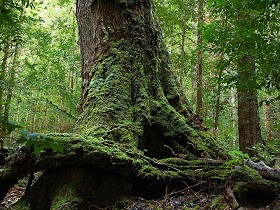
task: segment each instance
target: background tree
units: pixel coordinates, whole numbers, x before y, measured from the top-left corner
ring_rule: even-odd
[[[80,75],[78,70],[80,63],[80,59],[77,41],[77,32],[73,4],[68,1],[60,1],[56,2],[52,1],[43,2],[25,1],[4,1],[3,6],[11,11],[6,14],[2,14],[1,19],[3,26],[1,29],[1,38],[3,50],[7,51],[7,53],[3,52],[2,71],[2,88],[0,92],[3,96],[1,102],[3,104],[9,104],[9,120],[14,120],[31,131],[43,132],[52,131],[70,131],[78,115],[76,108],[77,100],[79,96],[80,87],[79,83],[80,79]],[[9,99],[9,103],[5,102],[6,95],[11,92],[11,81],[8,75],[14,76],[13,94],[13,98]],[[21,53],[18,53],[16,65],[12,65],[12,58],[15,52],[16,43],[21,49]],[[14,142],[14,134],[10,135],[10,141],[6,141],[6,146]],[[25,12],[21,19],[20,16],[22,10],[20,6],[23,2]],[[8,71],[14,73],[9,75]]]
[[[29,6],[31,2],[19,1],[14,1],[0,1],[0,19],[2,27],[0,33],[1,41],[0,45],[2,50],[1,55],[3,55],[1,66],[1,73],[0,77],[1,81],[0,92],[0,113],[6,121],[9,118],[10,108],[12,97],[14,93],[15,77],[18,65],[18,59],[20,51],[20,47],[22,43],[23,25],[27,20],[24,13],[24,8]],[[4,124],[0,128],[0,139],[1,149],[3,149],[3,143],[6,133],[6,128]]]
[[[273,84],[276,89],[279,85],[277,80],[270,78],[278,71],[273,61],[276,55],[274,47],[277,45],[279,38],[275,33],[279,28],[279,24],[275,22],[278,18],[279,6],[272,2],[268,1],[256,1],[252,2],[244,1],[211,1],[212,11],[218,15],[214,17],[217,19],[208,26],[208,38],[213,44],[212,49],[216,52],[221,53],[225,53],[229,65],[235,66],[233,71],[225,71],[224,81],[231,85],[235,84],[238,90],[238,113],[239,119],[238,123],[239,135],[239,144],[240,148],[243,152],[247,152],[252,155],[254,153],[245,148],[251,147],[256,143],[261,141],[260,123],[259,118],[257,92],[256,90],[268,84]],[[271,57],[268,61],[264,55],[260,51],[268,53]],[[220,36],[214,36],[214,32]]]
[[[204,16],[204,0],[199,0],[198,3],[198,8],[197,35],[198,56],[197,67],[197,91],[196,95],[197,95],[196,99],[197,103],[197,113],[201,118],[203,115],[203,110],[202,91],[203,81],[202,77],[203,73],[203,64],[202,59],[203,61],[202,38],[202,28]]]

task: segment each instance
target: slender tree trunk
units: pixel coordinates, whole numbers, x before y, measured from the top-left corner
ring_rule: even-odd
[[[73,67],[71,74],[70,88],[71,93],[73,94],[74,90],[74,85],[75,75],[75,71]]]
[[[5,116],[8,120],[9,116],[10,106],[11,104],[13,93],[14,88],[15,84],[15,76],[17,64],[19,54],[20,46],[19,44],[16,44],[13,60],[12,65],[9,71],[9,85],[7,91],[7,95],[5,103],[4,117]]]
[[[181,50],[181,62],[179,78],[180,80],[180,84],[183,84],[183,82],[185,78],[185,44],[186,28],[186,18],[187,16],[185,11],[184,14],[182,26],[182,33]]]
[[[258,100],[257,91],[255,87],[255,82],[252,76],[255,70],[255,62],[251,56],[244,56],[240,62],[240,66],[239,75],[243,78],[242,83],[238,88],[238,95],[237,93],[238,101],[238,121],[239,143],[239,147],[242,152],[247,153],[251,156],[255,155],[254,149],[252,148],[255,143],[261,142],[261,133],[259,113],[258,106]]]
[[[10,43],[7,42],[5,46],[4,52],[4,56],[1,64],[0,81],[1,81],[0,92],[0,114],[4,114],[2,113],[3,109],[3,100],[4,102],[3,95],[4,88],[3,87],[5,86],[4,81],[7,68],[8,60],[10,52]]]
[[[218,127],[218,123],[220,111],[220,102],[221,86],[221,78],[223,70],[224,69],[221,69],[219,70],[218,79],[217,93],[216,98],[215,112],[214,123],[214,128],[216,134]],[[223,53],[220,58],[220,64],[222,64],[223,60]]]
[[[37,102],[36,99],[33,98],[34,96],[32,93],[32,97],[31,101],[32,100],[30,109],[29,122],[29,131],[32,132],[33,132],[35,127],[36,111]]]
[[[220,111],[220,100],[221,88],[221,84],[220,80],[221,78],[222,70],[220,70],[219,72],[218,79],[219,77],[218,81],[219,79],[217,90],[216,100],[215,111],[214,126],[215,132],[218,128],[218,124]]]
[[[48,104],[47,100],[45,100],[45,107],[43,113],[44,111],[42,126],[42,130],[45,131],[48,129],[49,129],[49,118],[48,114],[49,108],[49,102]]]
[[[198,26],[197,37],[198,53],[197,75],[197,113],[199,116],[203,116],[203,105],[202,94],[203,84],[203,80],[202,75],[203,77],[203,68],[202,64],[203,60],[202,41],[202,31],[200,27],[202,26],[204,13],[203,8],[204,10],[204,0],[199,0],[198,3],[198,21],[197,28]]]
[[[266,141],[270,141],[271,139],[271,135],[272,131],[271,127],[270,123],[271,125],[271,120],[269,114],[269,108],[270,108],[268,104],[267,105],[266,100],[268,99],[264,98],[263,109],[264,121],[265,135],[266,133],[265,137],[266,135]]]
[[[3,115],[4,115],[3,111],[4,93],[4,87],[6,86],[5,81],[5,77],[7,68],[8,60],[10,52],[10,44],[8,40],[5,46],[4,52],[4,56],[1,64],[0,81],[1,82],[0,87],[0,114]],[[3,149],[4,137],[5,139],[6,131],[5,124],[0,123],[0,148]]]

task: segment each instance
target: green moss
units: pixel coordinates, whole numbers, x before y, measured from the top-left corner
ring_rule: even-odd
[[[133,163],[135,171],[136,169],[137,171],[137,176],[141,177],[142,179],[153,180],[171,180],[177,178],[181,176],[175,171],[169,170],[162,170],[156,167],[152,166],[149,162],[141,160],[142,159],[136,159]]]
[[[56,136],[52,135],[55,139],[63,142],[65,152],[64,155],[68,155],[70,154],[74,155],[80,152],[84,154],[86,156],[91,156],[94,154],[102,154],[105,156],[103,157],[108,156],[112,157],[112,159],[124,160],[130,161],[131,159],[125,151],[124,147],[122,144],[115,142],[111,140],[104,140],[103,138],[89,137],[85,137],[78,134],[71,134],[73,135],[63,136],[64,137]],[[127,148],[130,145],[126,145]]]
[[[54,194],[57,195],[52,199],[52,203],[50,209],[51,210],[62,210],[60,209],[69,210],[76,210],[80,209],[80,206],[83,201],[75,191],[75,190],[71,185],[67,185],[67,187],[64,187]]]
[[[244,166],[240,166],[236,168],[237,169],[233,171],[232,178],[236,180],[237,181],[242,181],[258,183],[261,185],[268,186],[271,184],[271,181],[262,178],[262,177],[256,170],[252,169],[245,165]]]
[[[30,204],[28,203],[27,202],[27,201],[21,199],[13,205],[11,206],[13,207],[8,207],[7,210],[31,210]]]
[[[212,200],[211,209],[222,210],[226,209],[227,205],[228,207],[227,203],[226,198],[225,200],[224,196],[220,195],[216,197]]]
[[[207,163],[206,161],[202,160],[188,160],[181,158],[165,158],[167,159],[163,159],[159,160],[159,162],[165,163],[181,167],[190,167],[190,168],[194,166],[196,167],[203,166],[207,166],[207,165],[211,166],[211,163]]]
[[[186,119],[181,115],[170,105],[168,103],[165,99],[161,101],[154,101],[154,105],[153,109],[156,113],[155,120],[156,123],[163,128],[165,137],[166,136],[175,136],[184,135],[189,136],[191,132],[195,132],[186,124]]]

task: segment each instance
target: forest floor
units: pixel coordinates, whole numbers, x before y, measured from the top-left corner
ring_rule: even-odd
[[[113,206],[109,206],[106,208],[100,208],[97,206],[93,206],[89,209],[95,210],[94,209],[98,210],[102,209],[106,210],[115,209],[122,210],[120,209],[131,210],[234,210],[232,209],[241,210],[280,210],[280,200],[277,200],[270,204],[266,206],[262,207],[232,207],[232,203],[227,197],[226,193],[222,194],[213,194],[198,192],[196,192],[190,189],[186,189],[176,192],[169,193],[162,198],[149,200],[138,197],[129,198],[125,199]],[[25,187],[27,183],[28,177],[22,179],[19,183],[12,188],[10,190],[0,206],[0,210],[4,210],[12,204],[19,200],[21,196],[23,196],[25,192]]]

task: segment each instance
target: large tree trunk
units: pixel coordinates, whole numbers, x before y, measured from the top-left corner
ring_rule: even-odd
[[[163,145],[173,147],[175,139],[187,144],[186,138],[192,130],[186,123],[186,119],[190,114],[186,100],[181,97],[175,80],[169,66],[169,58],[156,17],[153,3],[149,1],[117,1],[113,4],[110,0],[96,1],[78,0],[77,5],[77,15],[79,30],[79,40],[82,57],[82,72],[83,80],[80,107],[82,111],[75,132],[109,138],[115,141],[133,144],[147,150],[148,155],[159,157],[166,156],[171,151]]]
[[[258,99],[255,80],[253,75],[255,70],[255,64],[253,58],[250,56],[244,56],[240,64],[240,68],[239,73],[241,77],[242,77],[244,81],[243,85],[238,87],[238,95],[237,93],[238,101],[238,122],[239,144],[240,150],[245,153],[247,153],[251,156],[255,155],[255,152],[253,148],[254,144],[261,142],[261,133],[259,113],[258,106]]]

